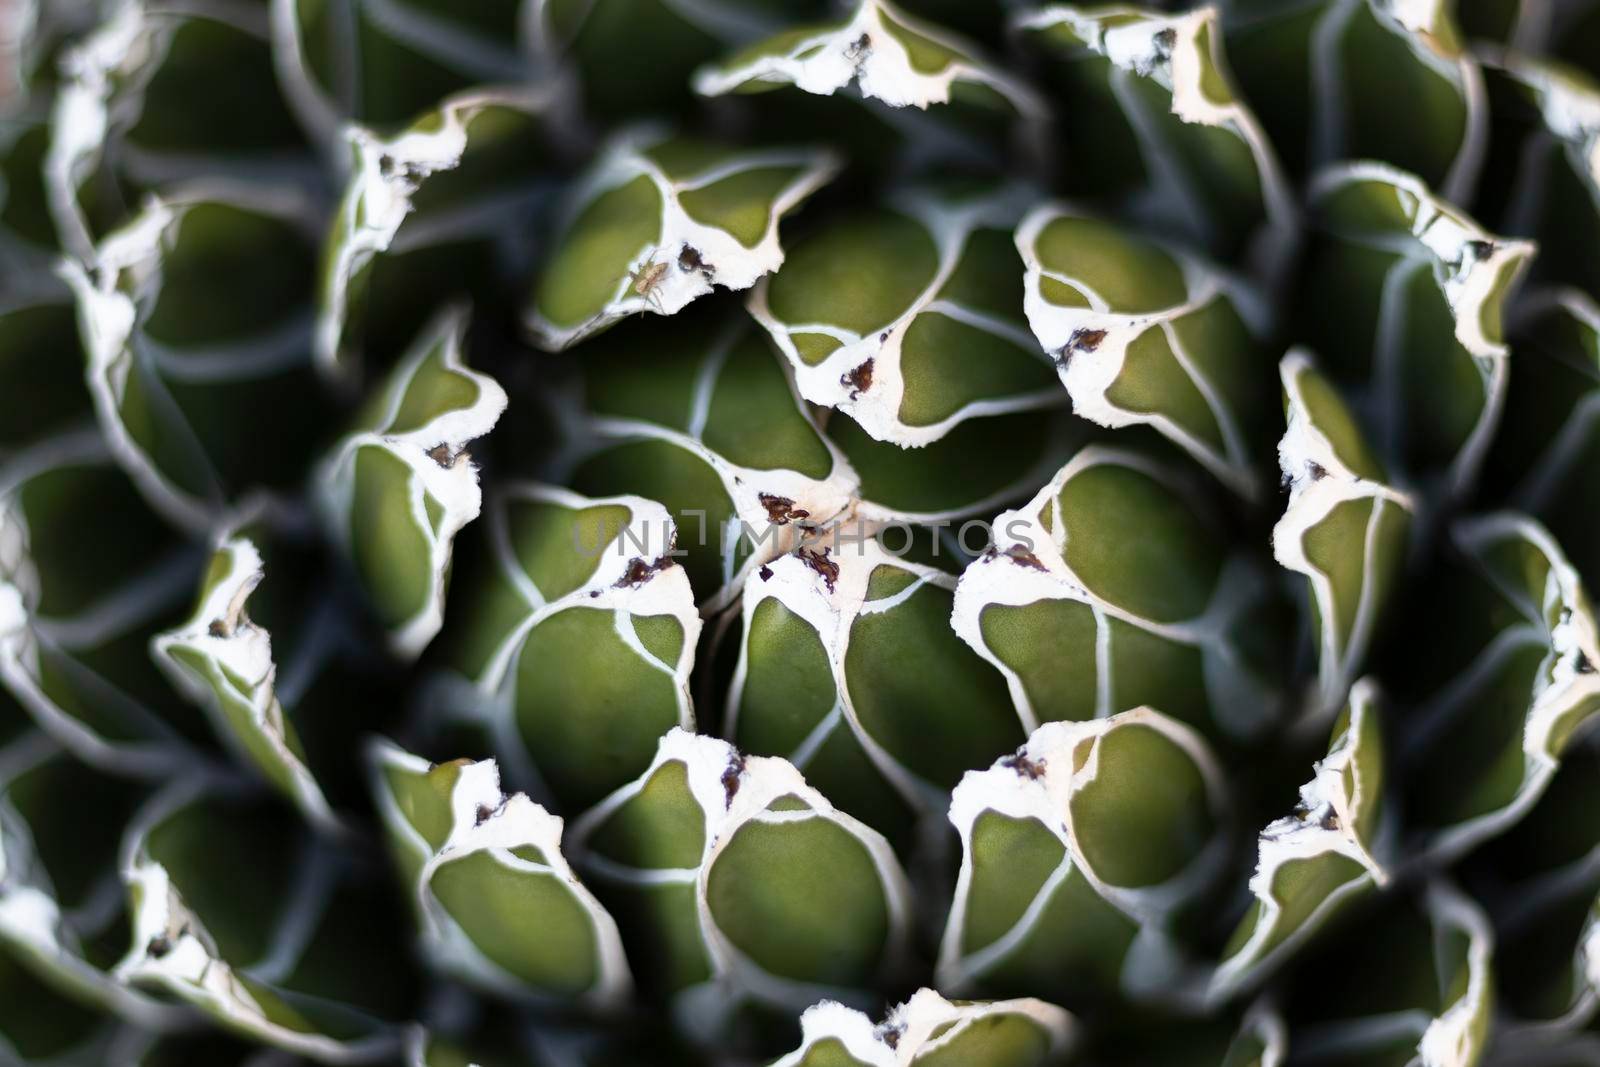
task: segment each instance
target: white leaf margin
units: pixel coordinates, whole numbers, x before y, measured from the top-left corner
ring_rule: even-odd
[[[881,968],[890,972],[907,958],[913,913],[910,883],[888,842],[876,831],[838,809],[806,781],[792,763],[776,757],[742,757],[730,744],[715,738],[674,729],[662,737],[653,763],[636,781],[616,791],[576,820],[573,839],[578,862],[594,879],[627,885],[688,884],[695,886],[699,924],[713,977],[678,994],[672,1011],[688,1033],[710,1038],[723,1029],[741,1003],[751,1001],[782,1010],[799,1011],[821,999],[855,999],[847,991],[772,975],[751,960],[720,931],[710,910],[706,884],[713,865],[741,826],[751,822],[782,823],[818,818],[831,822],[856,839],[868,852],[884,895],[889,921],[888,941]],[[687,768],[688,789],[705,817],[703,854],[695,868],[644,871],[611,861],[588,850],[585,843],[610,815],[638,794],[664,764],[677,761]],[[766,811],[771,802],[792,794],[809,806],[804,810]],[[726,776],[737,774],[737,788],[730,798]]]
[[[1127,16],[1130,10],[1085,8],[1056,4],[1017,16],[1011,22],[1016,29],[1042,31],[1065,23],[1091,51],[1108,59],[1117,70],[1153,80],[1172,93],[1171,113],[1183,122],[1226,130],[1239,137],[1252,157],[1258,177],[1267,244],[1259,258],[1264,268],[1278,267],[1292,245],[1297,219],[1296,197],[1268,136],[1250,107],[1243,101],[1224,62],[1220,62],[1223,34],[1216,6],[1206,5],[1172,17],[1142,12],[1139,21],[1108,24],[1108,15]],[[1190,214],[1203,215],[1203,206],[1193,200],[1199,194],[1180,176],[1182,168],[1169,158],[1158,138],[1145,137],[1127,100],[1122,103],[1140,136],[1140,145],[1163,161],[1151,169],[1162,184],[1173,186]],[[1210,101],[1201,86],[1207,63],[1227,81],[1233,100],[1225,105]],[[1158,38],[1169,30],[1176,36],[1170,48],[1158,43]],[[1209,32],[1210,50],[1201,49],[1200,31]]]
[[[647,150],[667,139],[658,128],[645,126],[619,133],[589,173],[574,182],[561,229],[567,232],[585,207],[599,197],[642,176],[654,185],[662,201],[656,238],[637,250],[604,306],[587,319],[567,327],[551,321],[538,309],[537,298],[525,310],[524,325],[542,347],[558,352],[630,315],[645,312],[671,316],[719,285],[732,290],[748,290],[759,278],[780,268],[785,258],[779,239],[779,221],[840,172],[844,161],[828,149],[778,148],[738,151],[703,171],[673,178],[646,155]],[[795,167],[802,171],[772,201],[764,234],[754,247],[747,247],[725,229],[697,221],[680,205],[679,196],[751,169],[776,166]],[[645,294],[637,291],[636,277],[642,282],[651,272],[660,272]],[[686,264],[681,255],[686,248],[698,253],[698,265]]]
[[[1390,870],[1373,854],[1390,848],[1394,828],[1393,819],[1378,824],[1371,849],[1356,834],[1357,819],[1383,798],[1362,793],[1369,775],[1362,774],[1357,759],[1363,733],[1377,713],[1378,693],[1376,683],[1368,677],[1355,684],[1349,696],[1350,721],[1324,757],[1313,764],[1314,777],[1299,788],[1299,807],[1305,816],[1289,815],[1271,822],[1259,835],[1257,864],[1248,884],[1252,895],[1262,905],[1248,942],[1218,967],[1211,977],[1207,998],[1219,1004],[1272,970],[1310,938],[1345,901],[1373,887],[1384,888],[1390,881]],[[1343,884],[1318,903],[1305,921],[1265,953],[1260,947],[1271,934],[1284,905],[1271,891],[1277,872],[1286,863],[1331,855],[1341,855],[1365,867],[1365,874]],[[1345,788],[1345,772],[1354,770],[1355,789]]]
[[[157,376],[172,370],[140,335],[141,323],[160,297],[163,259],[176,242],[183,219],[191,208],[212,202],[267,216],[293,226],[302,226],[308,205],[301,193],[254,188],[219,179],[194,182],[149,199],[138,214],[95,247],[86,262],[64,258],[57,269],[75,296],[79,329],[86,357],[85,377],[98,422],[112,452],[153,507],[178,526],[199,534],[211,531],[223,508],[217,475],[196,438]],[[211,491],[199,497],[172,480],[132,435],[120,411],[130,375],[145,371],[151,399],[166,429],[173,432],[204,467]],[[305,341],[292,318],[281,328],[229,345],[192,350],[184,374],[197,380],[227,380],[271,372],[303,358]]]
[[[43,644],[69,652],[120,634],[147,621],[192,590],[194,568],[184,552],[156,561],[151,571],[130,579],[69,619],[46,617],[37,612],[41,578],[29,552],[30,532],[16,493],[30,478],[63,465],[113,463],[114,457],[99,433],[91,428],[47,438],[11,459],[0,471],[0,680],[44,732],[85,763],[111,773],[149,779],[190,768],[196,755],[170,727],[129,700],[119,710],[135,716],[151,735],[150,740],[110,741],[56,703],[44,689],[40,658]]]
[[[1394,506],[1414,520],[1418,505],[1410,494],[1366,478],[1350,469],[1340,458],[1331,440],[1312,420],[1301,383],[1302,375],[1318,373],[1308,351],[1296,348],[1280,361],[1280,376],[1286,400],[1287,427],[1278,447],[1279,464],[1289,488],[1289,502],[1271,534],[1274,557],[1281,566],[1307,578],[1321,623],[1318,653],[1318,677],[1311,718],[1321,724],[1341,706],[1361,669],[1378,621],[1379,603],[1386,591],[1376,589],[1371,559],[1383,509]],[[1317,569],[1305,552],[1304,536],[1347,502],[1370,499],[1373,507],[1362,546],[1363,572],[1354,630],[1347,636],[1339,632],[1334,591],[1326,573]]]
[[[1043,230],[1058,218],[1088,218],[1086,214],[1058,201],[1038,205],[1022,219],[1014,239],[1025,266],[1024,305],[1027,319],[1039,345],[1054,360],[1077,415],[1106,427],[1150,426],[1182,448],[1223,483],[1247,499],[1256,499],[1261,491],[1241,425],[1211,381],[1185,356],[1185,348],[1169,323],[1222,299],[1230,302],[1252,332],[1263,311],[1259,299],[1239,283],[1177,248],[1159,246],[1180,266],[1188,298],[1180,304],[1147,313],[1124,313],[1111,310],[1089,279],[1069,277],[1045,266],[1037,252],[1037,241]],[[1164,414],[1134,411],[1117,406],[1106,394],[1123,370],[1128,346],[1152,328],[1164,331],[1174,358],[1203,397],[1224,439],[1222,452]],[[1053,304],[1042,295],[1045,278],[1070,284],[1085,294],[1091,307],[1079,308]],[[1076,348],[1083,335],[1104,330],[1104,335],[1090,351]]]
[[[333,221],[327,243],[332,253],[319,285],[319,302],[314,335],[314,356],[321,371],[336,377],[348,369],[341,365],[341,347],[352,284],[378,255],[391,249],[401,228],[414,209],[413,199],[431,175],[460,167],[468,149],[468,126],[478,115],[491,108],[510,108],[536,116],[550,104],[549,93],[523,88],[487,88],[462,92],[446,99],[428,115],[439,120],[438,129],[409,129],[389,138],[360,125],[348,124],[342,133],[355,163]],[[475,222],[474,228],[490,229],[500,221],[491,214],[477,219],[456,218],[457,223]]]
[[[378,424],[387,428],[398,412],[413,377],[441,345],[444,369],[473,381],[479,393],[470,406],[446,411],[416,429],[396,434],[379,430],[360,430],[340,440],[320,466],[317,489],[323,511],[335,542],[350,550],[349,519],[353,505],[355,456],[362,447],[380,447],[410,468],[410,508],[413,521],[429,545],[430,590],[420,611],[389,633],[390,646],[396,653],[409,659],[419,655],[443,625],[444,587],[456,534],[479,515],[482,499],[476,468],[465,450],[468,443],[491,432],[509,403],[504,389],[492,377],[468,368],[461,353],[469,313],[463,305],[445,309],[425,328],[384,387],[388,396]],[[437,535],[426,511],[425,500],[431,495],[444,510]],[[443,466],[428,453],[443,444],[449,451],[449,466]]]
[[[1160,925],[1171,912],[1215,880],[1226,864],[1229,848],[1227,834],[1219,831],[1181,872],[1162,884],[1131,889],[1105,884],[1083,857],[1069,807],[1072,796],[1098,776],[1099,740],[1118,728],[1149,727],[1185,752],[1199,770],[1217,826],[1224,826],[1231,808],[1224,769],[1202,736],[1189,727],[1146,705],[1100,719],[1048,722],[1037,728],[1016,755],[1002,758],[987,770],[968,771],[951,795],[949,819],[962,841],[962,857],[953,901],[940,943],[936,972],[939,987],[956,992],[973,984],[1028,936],[1062,882],[1074,873],[1086,879],[1096,894],[1139,926],[1122,971],[1122,987],[1136,994],[1159,989],[1162,996],[1184,997],[1170,975],[1153,973],[1174,960],[1174,950]],[[989,811],[1017,820],[1034,819],[1056,836],[1064,847],[1063,859],[1015,925],[997,940],[970,954],[961,948],[973,880],[972,837],[977,820]],[[1072,771],[1073,750],[1087,740],[1095,746],[1082,767]]]
[[[678,530],[665,506],[635,494],[592,498],[558,487],[525,481],[500,485],[491,497],[485,518],[491,551],[498,570],[525,602],[527,614],[508,632],[472,683],[481,700],[472,714],[485,719],[494,736],[496,750],[517,773],[519,780],[539,780],[535,752],[522,759],[506,755],[527,752],[527,745],[518,732],[515,717],[516,668],[528,637],[542,622],[572,608],[612,611],[616,636],[642,660],[671,676],[677,698],[679,727],[692,731],[696,725],[689,685],[703,623],[684,567],[672,563]],[[578,589],[548,600],[521,566],[511,543],[507,505],[513,501],[537,501],[576,511],[607,505],[628,508],[629,520],[616,538],[595,547],[597,568]],[[636,617],[664,615],[674,618],[683,630],[683,645],[676,663],[666,665],[644,647],[632,624]],[[650,565],[669,562],[639,583],[630,582],[629,571],[638,560]],[[574,551],[589,552],[589,546],[574,546]]]
[[[401,1033],[380,1027],[369,1035],[348,1042],[323,1034],[298,1031],[272,1021],[238,977],[239,970],[216,954],[211,937],[187,905],[166,868],[149,856],[144,845],[150,833],[167,818],[202,800],[215,785],[201,777],[177,780],[146,803],[129,825],[123,844],[122,875],[131,895],[132,947],[112,972],[123,983],[159,989],[217,1019],[228,1027],[271,1046],[329,1064],[385,1063],[400,1047]],[[274,938],[264,957],[247,965],[252,979],[270,983],[291,971],[321,915],[316,900],[328,891],[334,875],[331,854],[320,851],[308,855],[279,916]],[[154,957],[147,948],[158,940],[167,946],[162,954]]]
[[[1245,560],[1227,560],[1210,603],[1200,616],[1177,623],[1160,623],[1137,615],[1100,597],[1067,564],[1064,551],[1068,534],[1056,500],[1070,479],[1097,465],[1125,466],[1158,481],[1182,498],[1189,493],[1168,467],[1138,452],[1112,445],[1092,444],[1081,449],[1025,505],[999,513],[991,525],[993,549],[967,566],[957,582],[951,624],[957,635],[1004,676],[1025,731],[1032,733],[1041,723],[1019,675],[988,647],[980,627],[983,610],[992,605],[1023,606],[1047,599],[1075,600],[1088,606],[1095,612],[1097,629],[1103,636],[1108,616],[1170,641],[1199,648],[1203,652],[1208,701],[1222,726],[1231,733],[1249,737],[1266,723],[1230,713],[1231,709],[1269,706],[1265,684],[1256,682],[1227,637],[1234,621],[1266,591],[1260,576]],[[1105,681],[1111,677],[1110,647],[1102,639],[1097,650],[1097,672],[1102,682],[1095,712],[1102,719],[1113,714]],[[1049,506],[1051,527],[1047,530],[1037,516]]]
[[[424,946],[441,968],[493,993],[521,1002],[531,999],[527,986],[492,962],[474,943],[429,888],[431,879],[440,866],[486,851],[495,862],[511,870],[554,875],[588,915],[595,935],[597,982],[578,999],[597,1011],[620,1007],[632,992],[632,979],[616,922],[580,880],[561,851],[564,822],[521,793],[506,795],[501,788],[499,768],[493,759],[463,764],[449,796],[452,824],[448,838],[435,851],[404,815],[381,775],[390,766],[418,776],[427,773],[433,765],[384,739],[375,737],[367,745],[367,756],[376,784],[374,791],[382,820],[388,829],[410,843],[421,863],[413,893],[422,922]],[[536,846],[549,862],[540,864],[511,855],[511,850],[526,845]]]
[[[0,751],[0,938],[14,958],[46,982],[145,1030],[168,1031],[183,1026],[188,1013],[115,981],[110,975],[87,962],[64,935],[66,919],[45,871],[38,867],[32,833],[5,793],[14,780],[62,751],[42,733],[25,734]],[[84,907],[100,919],[100,894],[97,890]]]
[[[808,93],[828,96],[855,82],[864,96],[895,108],[949,104],[956,82],[970,82],[985,86],[1005,98],[1022,117],[1040,119],[1048,112],[1044,100],[1025,83],[975,58],[972,47],[949,32],[907,14],[885,0],[861,0],[843,26],[820,26],[813,34],[793,43],[784,53],[765,53],[737,67],[713,62],[696,71],[691,82],[696,92],[707,97],[728,94],[753,81],[779,85],[791,84]],[[937,74],[915,70],[908,50],[886,24],[886,18],[952,52],[956,57]]]
[[[971,401],[936,423],[916,427],[902,422],[898,414],[906,387],[900,352],[907,332],[921,314],[942,314],[961,324],[985,331],[1033,356],[1038,352],[1031,334],[991,312],[970,307],[940,295],[967,250],[969,237],[979,228],[1012,229],[1032,195],[1025,187],[1010,184],[984,196],[968,199],[945,197],[930,189],[908,189],[893,197],[894,211],[917,220],[932,239],[938,257],[935,272],[913,302],[887,322],[862,334],[826,322],[788,323],[777,320],[768,303],[769,277],[759,280],[747,301],[747,307],[789,362],[798,389],[807,401],[847,413],[874,439],[914,448],[937,441],[966,419],[1055,406],[1064,402],[1056,389]],[[841,345],[814,367],[804,362],[790,336],[794,333],[822,334],[839,341]],[[872,366],[871,388],[859,389],[849,382],[850,371],[869,361]]]
[[[266,575],[259,551],[248,538],[224,534],[217,539],[216,554],[225,554],[229,567],[184,624],[151,637],[151,657],[177,690],[205,709],[217,733],[244,763],[257,763],[221,708],[215,686],[221,682],[200,676],[174,653],[185,648],[208,660],[212,672],[243,679],[251,687],[248,693],[234,690],[241,702],[248,703],[253,727],[289,779],[288,798],[319,828],[336,834],[343,828],[305,762],[291,750],[286,733],[288,726],[274,686],[277,672],[268,631],[252,622],[245,613],[246,601]]]
[[[878,538],[862,535],[858,545],[854,535],[841,532],[834,536],[822,535],[815,544],[778,557],[745,578],[740,605],[742,634],[738,659],[728,688],[725,733],[736,737],[749,670],[749,635],[756,610],[767,600],[775,600],[815,630],[828,659],[835,696],[834,705],[786,760],[802,772],[836,729],[847,729],[872,765],[913,810],[923,814],[937,814],[947,803],[948,792],[915,774],[879,743],[861,723],[851,697],[845,668],[854,623],[863,616],[888,613],[927,586],[954,591],[956,578],[937,568],[902,558],[887,550]],[[894,595],[867,600],[870,578],[881,565],[912,576],[912,581]],[[807,561],[821,558],[821,565],[838,567],[830,583]]]
[[[774,1063],[770,1067],[803,1067],[812,1048],[828,1040],[837,1041],[851,1057],[870,1067],[910,1067],[921,1056],[934,1054],[981,1020],[1004,1016],[1017,1016],[1033,1024],[1046,1038],[1049,1060],[1067,1053],[1077,1043],[1077,1022],[1069,1012],[1055,1005],[1033,998],[980,1002],[950,1002],[934,989],[923,987],[906,1002],[892,1009],[882,1024],[874,1025],[868,1016],[837,1002],[825,1001],[806,1009],[801,1016],[802,1042],[798,1049]]]

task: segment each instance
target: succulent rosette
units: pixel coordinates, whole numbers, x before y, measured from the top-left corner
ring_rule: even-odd
[[[1595,0],[1230,0],[1095,4],[968,0],[21,0],[0,12],[0,1065],[576,1067],[1589,1067],[1600,1061],[1600,6]]]

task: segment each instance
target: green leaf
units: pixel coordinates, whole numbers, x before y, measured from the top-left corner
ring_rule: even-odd
[[[1411,718],[1421,770],[1408,780],[1407,811],[1426,836],[1430,857],[1437,861],[1457,856],[1509,828],[1526,815],[1549,785],[1569,745],[1600,711],[1600,632],[1588,594],[1558,545],[1537,522],[1513,512],[1457,520],[1452,538],[1471,569],[1439,576],[1456,584],[1474,583],[1476,614],[1449,617],[1454,629],[1424,646],[1426,675],[1419,671],[1416,681],[1437,687],[1423,695]],[[1442,670],[1450,672],[1436,681],[1430,676]]]
[[[596,340],[583,351],[584,406],[589,413],[575,442],[573,466],[560,471],[561,478],[588,495],[633,494],[664,503],[677,526],[683,565],[704,610],[716,610],[733,601],[748,573],[794,546],[807,529],[835,522],[846,514],[857,492],[857,476],[837,449],[823,437],[784,372],[784,364],[741,314],[732,318],[715,308],[693,312],[667,323],[628,323]]]
[[[674,730],[662,738],[655,762],[637,781],[617,791],[579,820],[573,834],[580,865],[624,927],[630,944],[658,946],[638,961],[655,973],[640,977],[671,996],[679,1023],[702,1041],[724,1034],[741,1007],[759,1005],[792,1013],[811,1003],[820,987],[854,999],[878,977],[893,971],[907,949],[910,898],[904,873],[882,836],[834,807],[789,764],[777,758],[742,757],[726,742]]]
[[[1057,112],[1068,135],[1064,149],[1080,185],[1100,187],[1165,230],[1181,231],[1216,255],[1232,258],[1244,252],[1264,278],[1281,269],[1294,229],[1295,199],[1266,133],[1233,84],[1223,52],[1223,35],[1216,10],[1204,8],[1174,16],[1147,9],[1053,5],[1019,16],[1014,23],[1058,58],[1051,68],[1066,100]],[[1143,183],[1129,184],[1123,155],[1103,150],[1107,142],[1136,142]]]
[[[1302,787],[1294,813],[1269,823],[1260,833],[1256,870],[1250,879],[1253,904],[1234,934],[1210,983],[1210,997],[1219,1001],[1257,983],[1352,898],[1389,881],[1389,871],[1374,855],[1387,828],[1383,820],[1386,759],[1375,684],[1365,679],[1353,688],[1348,704],[1335,727],[1327,755],[1313,765],[1315,776]]]
[[[156,795],[138,812],[129,828],[122,874],[130,892],[133,943],[114,971],[119,980],[194,1007],[225,1028],[260,1043],[316,1059],[354,1061],[380,1059],[398,1050],[400,1034],[393,1021],[409,1010],[411,995],[403,942],[387,899],[356,880],[340,845],[311,837],[279,808],[261,805],[215,786],[180,780]]]
[[[481,584],[461,591],[464,619],[455,662],[475,689],[470,715],[489,724],[502,746],[514,746],[565,810],[580,811],[633,779],[651,763],[659,736],[674,726],[694,728],[689,686],[701,624],[686,570],[676,564],[678,530],[664,506],[634,495],[593,499],[552,487],[522,483],[505,485],[491,498],[484,526],[492,563]]]
[[[403,344],[450,289],[471,284],[473,274],[492,271],[495,256],[506,257],[505,234],[525,229],[547,201],[554,161],[547,124],[548,96],[525,91],[476,89],[453,95],[393,136],[354,126],[345,133],[355,163],[323,248],[315,339],[316,360],[323,371],[351,373],[364,348]],[[471,246],[470,268],[463,263],[463,246]],[[412,298],[418,290],[428,293],[425,301]]]
[[[1363,421],[1373,445],[1397,481],[1458,499],[1472,486],[1494,430],[1506,386],[1508,349],[1503,337],[1503,310],[1535,250],[1530,242],[1497,238],[1410,175],[1383,164],[1353,163],[1324,170],[1312,184],[1311,199],[1318,235],[1312,242],[1305,280],[1306,336]]]
[[[831,96],[855,82],[864,96],[896,108],[909,106],[925,109],[934,104],[947,104],[967,86],[983,90],[979,95],[995,109],[1033,117],[1044,111],[1042,101],[1023,83],[979,57],[971,45],[943,29],[906,14],[886,0],[860,0],[845,22],[791,28],[696,71],[693,84],[698,93],[713,96],[792,84],[809,93]]]
[[[1454,20],[1455,5],[1436,0],[1396,6],[1379,0],[1318,0],[1294,6],[1236,0],[1228,8],[1239,17],[1229,22],[1228,57],[1246,97],[1254,102],[1264,127],[1296,172],[1303,173],[1342,159],[1382,159],[1416,173],[1455,203],[1469,199],[1483,161],[1488,119],[1479,64],[1466,47]]]
[[[1064,403],[1022,319],[1022,270],[1006,236],[1021,215],[1024,190],[1013,186],[972,193],[913,190],[896,195],[890,208],[842,218],[796,245],[780,273],[757,284],[748,306],[791,363],[800,392],[808,401],[846,411],[875,439],[917,448],[942,438],[965,419]]]
[[[188,763],[196,721],[148,656],[149,640],[179,620],[205,562],[152,512],[95,433],[82,431],[49,438],[17,456],[0,473],[0,644],[0,680],[45,733],[86,762],[108,772],[144,777],[169,774]]]
[[[266,574],[259,551],[248,538],[225,535],[215,549],[192,616],[178,627],[154,636],[150,653],[180,691],[205,708],[219,737],[315,823],[327,829],[337,829],[338,821],[306,763],[301,741],[278,699],[275,684],[277,672],[270,634],[245,615],[246,602]]]
[[[728,697],[726,732],[743,751],[783,756],[854,815],[886,833],[903,828],[905,810],[924,815],[942,810],[946,793],[967,769],[1014,749],[1024,737],[1000,677],[959,641],[949,622],[955,579],[941,569],[905,560],[852,523],[769,563],[746,579],[742,604],[744,635]]]
[[[1250,640],[1275,640],[1254,615],[1269,591],[1249,556],[1230,550],[1228,541],[1196,505],[1190,487],[1176,470],[1141,454],[1103,444],[1081,449],[1031,501],[994,519],[992,549],[966,568],[956,589],[951,625],[964,642],[1003,672],[1025,731],[1049,721],[1099,718],[1147,703],[1214,736],[1245,738],[1258,735],[1275,714],[1275,682],[1246,652]]]
[[[526,325],[547,350],[561,350],[640,311],[672,316],[717,286],[743,291],[780,266],[785,257],[778,235],[778,221],[834,176],[840,164],[829,152],[813,149],[742,150],[641,131],[617,137],[588,175],[577,182],[564,232],[556,241],[526,313]]]
[[[577,879],[561,852],[563,823],[521,794],[503,794],[495,761],[430,764],[385,741],[374,741],[369,749],[375,795],[399,868],[420,907],[424,949],[438,966],[479,988],[519,999],[583,1002],[596,1007],[615,1005],[626,997],[632,983],[614,920]]]
[[[206,530],[228,506],[252,487],[294,485],[319,445],[331,404],[316,385],[308,357],[313,246],[302,222],[297,198],[244,192],[211,194],[198,192],[151,199],[141,213],[100,242],[86,266],[69,260],[61,270],[75,293],[89,389],[98,421],[113,452],[157,509],[172,521],[196,531]]]
[[[1018,751],[987,770],[969,772],[953,792],[949,816],[962,840],[963,854],[955,898],[940,949],[938,971],[941,987],[954,990],[1014,985],[1038,974],[1030,957],[1053,959],[1052,968],[1070,970],[1076,988],[1135,996],[1169,993],[1178,975],[1150,965],[1168,950],[1166,925],[1172,913],[1212,884],[1224,854],[1222,769],[1203,740],[1188,727],[1146,706],[1096,720],[1046,723]],[[1147,946],[1130,955],[1134,934]]]
[[[507,405],[506,394],[494,380],[465,366],[462,351],[466,322],[465,308],[443,312],[417,339],[409,353],[370,402],[362,426],[342,439],[324,460],[319,480],[322,509],[336,539],[349,552],[364,590],[398,656],[416,657],[442,626],[445,587],[455,534],[477,516],[482,502],[476,469],[467,451],[468,443],[490,432]]]
[[[1252,460],[1252,449],[1270,418],[1271,395],[1262,387],[1263,353],[1253,334],[1251,295],[1236,282],[1191,256],[1053,203],[1032,209],[1017,228],[1016,243],[1026,269],[1024,302],[1028,321],[1039,344],[1054,361],[1078,415],[1107,427],[1149,426],[1182,448],[1225,484],[1246,497],[1259,497],[1262,479]]]
[[[884,1022],[875,1026],[867,1015],[835,1002],[824,1002],[808,1008],[801,1017],[802,1041],[798,1049],[774,1063],[771,1067],[911,1067],[1033,1067],[1057,1061],[1076,1042],[1075,1020],[1063,1009],[1036,999],[952,1002],[925,987],[905,1002],[890,1010]]]
[[[141,797],[142,788],[97,772],[63,755],[44,736],[29,731],[0,749],[4,778],[0,783],[0,969],[34,986],[41,1002],[28,1006],[41,1020],[54,1014],[50,1004],[59,995],[64,1017],[100,1012],[149,1029],[166,1029],[182,1021],[184,1013],[116,982],[107,972],[106,941],[117,936],[127,915],[122,909],[99,906],[97,900],[120,889],[115,870],[123,823]],[[35,1026],[17,1018],[0,1018],[0,1032],[16,1049]]]
[[[1361,670],[1388,600],[1400,579],[1415,509],[1411,496],[1394,489],[1335,385],[1317,370],[1307,353],[1294,350],[1280,364],[1287,409],[1287,430],[1279,445],[1279,461],[1291,495],[1285,513],[1272,532],[1275,557],[1284,567],[1306,576],[1316,616],[1318,679],[1315,693],[1309,699],[1311,716],[1319,722],[1333,715]]]

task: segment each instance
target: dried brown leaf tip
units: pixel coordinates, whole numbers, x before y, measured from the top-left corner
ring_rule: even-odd
[[[1031,780],[1038,780],[1043,776],[1045,768],[1045,761],[1029,759],[1021,750],[1012,755],[1002,758],[1001,765],[1016,772],[1019,776]]]
[[[777,525],[784,525],[790,522],[808,518],[810,514],[808,510],[796,508],[794,499],[767,493],[759,493],[758,497],[761,504],[766,509],[769,521]]]
[[[634,557],[630,562],[623,576],[614,583],[615,588],[638,586],[649,580],[656,573],[672,566],[672,560],[668,554],[649,562],[640,557]]]
[[[1042,572],[1046,570],[1045,566],[1033,552],[1027,550],[1018,544],[1006,550],[1005,555],[1015,564]]]
[[[700,251],[685,243],[678,258],[679,269],[686,272],[693,271],[701,271],[708,279],[715,269],[712,265],[705,262]]]
[[[742,756],[735,754],[725,769],[720,780],[725,792],[725,805],[731,808],[733,801],[739,790],[745,766],[745,762]]]
[[[840,384],[851,389],[850,398],[854,399],[871,387],[873,379],[874,358],[869,358],[845,374],[841,375]]]
[[[830,593],[834,591],[839,572],[839,565],[830,559],[828,549],[817,549],[802,547],[797,550],[798,557],[811,569],[821,577]]]
[[[1107,331],[1103,329],[1095,329],[1077,328],[1070,334],[1067,342],[1058,353],[1057,361],[1064,365],[1078,352],[1091,353],[1097,350],[1106,337]]]

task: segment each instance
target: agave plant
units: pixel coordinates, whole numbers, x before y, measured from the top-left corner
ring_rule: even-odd
[[[1574,1067],[1600,1064],[1600,74],[1600,2],[1580,0],[1230,0],[1074,6],[1026,0],[25,0],[0,15],[0,1065],[328,1064],[440,1067]]]

